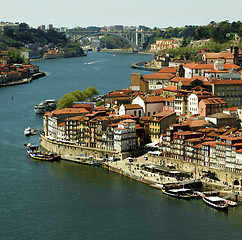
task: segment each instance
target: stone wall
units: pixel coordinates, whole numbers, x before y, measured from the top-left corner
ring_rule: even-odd
[[[54,153],[58,155],[80,156],[90,157],[90,156],[101,159],[103,158],[118,157],[122,158],[121,154],[115,151],[110,151],[101,149],[84,147],[76,145],[66,143],[62,143],[47,139],[47,138],[42,135],[40,135],[40,147],[50,152]]]
[[[204,166],[199,165],[192,163],[186,162],[181,160],[177,160],[172,158],[167,158],[159,156],[151,156],[153,155],[149,156],[149,161],[151,161],[155,164],[163,165],[166,166],[168,162],[173,164],[173,165],[177,170],[184,171],[192,173],[198,178],[202,177],[207,171],[211,171],[211,173],[215,173],[217,178],[220,179],[220,183],[224,183],[225,182],[229,185],[233,186],[236,180],[237,180],[239,184],[238,186],[242,186],[242,174],[240,173],[231,172],[217,169],[211,168]]]

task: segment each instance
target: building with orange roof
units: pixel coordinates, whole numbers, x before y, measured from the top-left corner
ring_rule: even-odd
[[[57,139],[57,125],[65,121],[65,119],[72,117],[78,116],[82,116],[90,112],[83,108],[64,108],[66,109],[58,110],[54,110],[51,112],[46,112],[44,115],[44,124],[43,129],[45,136],[51,137],[52,138]]]
[[[221,59],[224,63],[232,63],[237,65],[241,65],[242,63],[242,56],[241,58],[242,53],[237,46],[231,45],[229,51],[225,52],[213,53],[204,53],[202,57],[203,61],[206,63],[214,63],[217,59]]]
[[[158,73],[153,73],[143,76],[143,79],[148,82],[148,90],[154,90],[166,87],[169,85],[169,80],[173,78],[175,75],[171,73],[164,73],[156,72]]]
[[[144,109],[138,104],[130,104],[124,105],[122,104],[119,109],[119,115],[124,115],[129,114],[139,117],[137,118],[142,118],[144,115]]]
[[[225,63],[219,60],[217,60],[212,64],[204,64],[194,63],[196,62],[186,64],[183,66],[185,70],[185,78],[190,78],[194,76],[205,76],[205,72],[212,70],[226,70],[237,69],[241,68],[239,66],[232,63]]]
[[[168,86],[164,88],[163,89],[163,96],[166,98],[168,98],[176,95],[177,93],[177,87],[175,86]]]
[[[198,104],[198,113],[200,116],[204,116],[204,117],[209,115],[221,112],[225,112],[224,111],[227,107],[227,102],[225,101],[221,98],[217,98],[213,97],[214,98],[208,98],[200,100]]]
[[[175,75],[177,70],[177,67],[166,67],[162,68],[162,69],[157,72],[159,73],[170,73]]]
[[[176,115],[174,112],[168,111],[160,111],[152,116],[152,120],[150,120],[150,126],[149,124],[150,132],[150,136],[151,142],[160,142],[160,140],[161,134],[165,132],[166,130],[171,124],[176,122]]]
[[[147,95],[144,97],[139,95],[132,100],[132,104],[137,104],[142,107],[144,111],[144,115],[147,116],[151,116],[157,113],[158,112],[163,110],[164,102],[165,98],[163,96],[159,95]]]

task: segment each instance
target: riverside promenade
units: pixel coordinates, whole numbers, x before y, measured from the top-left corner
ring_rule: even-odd
[[[200,182],[202,183],[202,187],[210,190],[219,191],[221,197],[227,196],[236,192],[238,194],[237,201],[242,202],[242,192],[241,188],[234,189],[218,181],[212,181],[208,178],[199,178],[199,176],[194,176],[194,178],[185,179],[181,180],[177,180],[175,177],[171,177],[165,176],[159,173],[155,173],[148,171],[144,170],[141,166],[143,165],[154,164],[153,162],[145,159],[145,155],[135,158],[133,162],[131,162],[127,159],[116,161],[110,161],[102,162],[102,159],[96,158],[98,159],[89,159],[85,157],[80,157],[65,155],[61,155],[62,159],[68,161],[84,164],[91,165],[98,165],[108,170],[119,174],[123,176],[128,177],[132,179],[155,187],[159,189],[163,184],[174,183],[172,184],[179,183],[184,183],[188,182],[193,183]]]

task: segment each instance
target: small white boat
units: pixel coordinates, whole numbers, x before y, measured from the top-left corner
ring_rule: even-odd
[[[228,204],[227,200],[224,199],[217,196],[206,196],[204,193],[202,197],[202,198],[204,202],[213,207],[217,209],[226,210],[228,209]]]
[[[25,128],[24,133],[25,136],[30,136],[31,134],[31,129],[32,128],[29,127]]]

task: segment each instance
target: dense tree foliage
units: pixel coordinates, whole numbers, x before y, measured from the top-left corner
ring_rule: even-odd
[[[223,21],[219,23],[211,22],[205,26],[187,26],[179,28],[174,28],[170,27],[166,29],[162,30],[160,29],[154,28],[155,32],[150,36],[146,45],[146,49],[149,49],[151,44],[160,39],[164,39],[179,38],[183,39],[182,44],[183,48],[187,45],[193,40],[197,40],[210,39],[216,43],[220,44],[229,42],[229,41],[237,39],[238,37],[242,37],[242,22],[240,21],[230,23],[227,21]]]
[[[43,46],[49,43],[53,43],[58,46],[63,47],[65,47],[68,42],[68,40],[64,34],[58,32],[53,29],[47,30],[48,31],[43,31],[39,29],[31,28],[26,23],[22,23],[18,25],[20,26],[18,31],[14,31],[14,30],[9,28],[0,33],[0,51],[5,50],[6,50],[6,46],[8,48],[14,48],[19,49],[25,45],[25,44],[36,43],[40,45],[41,46]]]
[[[108,49],[128,49],[133,47],[128,43],[125,41],[115,36],[111,35],[105,34],[102,40],[104,42],[104,46]]]
[[[78,102],[83,101],[87,99],[92,97],[93,96],[98,94],[98,92],[94,87],[90,87],[83,91],[77,90],[73,91],[68,94],[66,94],[58,101],[57,105],[57,109],[69,108],[72,107],[74,102]]]

